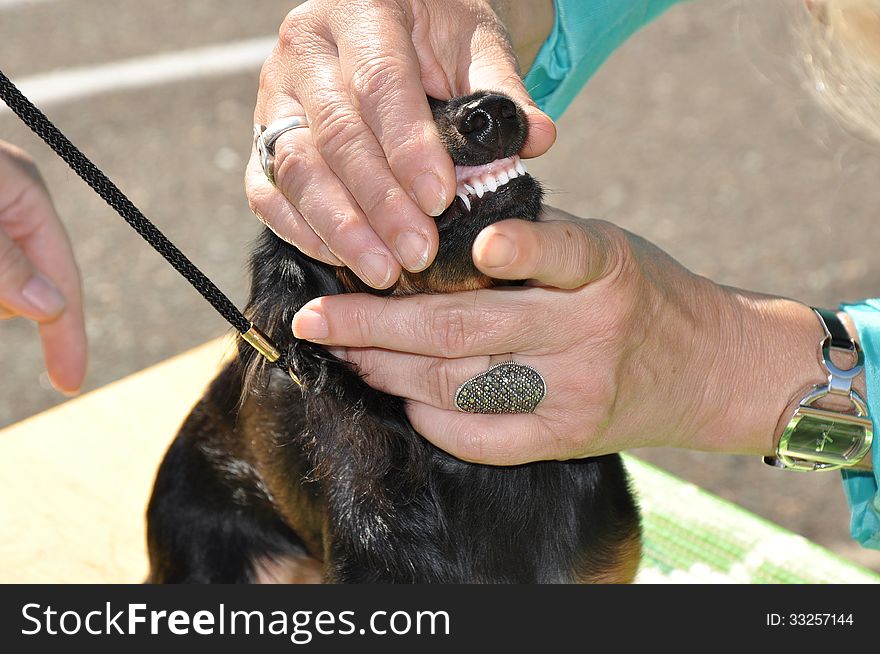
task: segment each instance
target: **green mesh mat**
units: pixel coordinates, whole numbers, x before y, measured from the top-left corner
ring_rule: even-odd
[[[643,558],[637,579],[639,583],[880,583],[880,576],[856,565],[805,539],[631,456],[624,458],[642,509],[644,534]]]

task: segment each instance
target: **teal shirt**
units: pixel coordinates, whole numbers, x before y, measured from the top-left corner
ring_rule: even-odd
[[[602,63],[631,35],[679,0],[555,0],[555,19],[552,31],[525,78],[525,85],[541,108],[555,119],[559,117]],[[880,549],[880,434],[873,442],[873,472],[843,471],[844,490],[851,510],[851,535],[865,546]],[[880,418],[880,298],[841,306],[852,318],[857,328],[866,359],[867,401],[877,435]]]
[[[542,109],[555,119],[559,117],[590,78],[607,58],[631,35],[679,0],[555,0],[555,19],[553,28],[525,79],[527,89]]]

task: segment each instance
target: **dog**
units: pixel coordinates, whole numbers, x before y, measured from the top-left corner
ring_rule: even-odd
[[[480,273],[473,265],[470,248],[478,233],[489,224],[512,217],[536,221],[542,209],[542,188],[524,169],[517,155],[527,139],[527,122],[523,110],[504,94],[481,92],[447,101],[429,100],[438,131],[456,166],[461,194],[437,220],[440,247],[435,262],[421,273],[404,273],[393,288],[379,292],[363,284],[351,271],[311,260],[267,230],[253,251],[251,297],[245,313],[275,338],[302,387],[244,343],[190,414],[160,465],[148,511],[149,582],[242,583],[276,581],[321,581],[331,583],[629,583],[635,576],[641,552],[640,517],[619,455],[498,467],[464,462],[433,446],[413,429],[406,418],[404,401],[371,388],[352,367],[315,344],[296,340],[289,329],[294,313],[312,298],[350,291],[399,295],[480,289],[501,283]],[[479,187],[488,171],[496,181]]]

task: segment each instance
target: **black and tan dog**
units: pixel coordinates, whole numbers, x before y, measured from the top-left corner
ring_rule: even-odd
[[[148,511],[148,540],[152,582],[232,582],[321,580],[329,582],[629,582],[634,576],[640,552],[639,517],[618,455],[562,462],[541,462],[511,467],[493,467],[462,462],[431,445],[413,430],[405,415],[403,400],[371,389],[352,367],[315,345],[294,340],[289,329],[298,308],[317,296],[368,290],[351,272],[311,260],[267,231],[252,256],[252,293],[247,312],[283,346],[303,389],[280,371],[262,363],[256,352],[243,343],[236,359],[222,371],[187,420],[161,465]],[[436,123],[456,166],[460,196],[437,220],[441,243],[435,263],[422,273],[404,274],[391,294],[449,292],[491,286],[496,282],[474,269],[470,245],[485,226],[508,217],[537,220],[541,207],[541,187],[523,168],[517,155],[527,138],[525,115],[510,99],[497,94],[480,93],[446,102],[431,102]]]

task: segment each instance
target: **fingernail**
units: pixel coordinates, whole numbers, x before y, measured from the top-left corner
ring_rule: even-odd
[[[480,264],[487,268],[500,268],[508,266],[514,261],[516,254],[516,248],[513,242],[506,236],[499,233],[491,234],[481,245],[480,250],[477,254]]]
[[[390,262],[385,255],[374,253],[364,253],[358,260],[358,266],[362,279],[375,288],[382,288],[386,287],[391,275],[391,267]]]
[[[426,214],[435,217],[440,215],[448,207],[448,200],[446,191],[439,177],[433,172],[429,171],[421,174],[415,179],[412,185],[412,193],[415,201]]]
[[[54,389],[68,398],[72,398],[78,396],[80,393],[80,389],[65,389],[61,387],[52,379],[51,375],[49,375],[49,379],[50,383]]]
[[[395,240],[396,249],[401,262],[406,269],[413,272],[417,272],[422,270],[427,266],[429,254],[429,244],[427,239],[422,235],[416,232],[409,231],[401,234]]]
[[[322,314],[312,309],[305,309],[298,312],[294,317],[292,325],[293,332],[295,337],[306,340],[326,338],[329,334],[329,329],[326,320]]]
[[[65,303],[63,296],[53,284],[39,273],[37,273],[25,284],[21,291],[22,297],[40,313],[49,316],[55,316],[63,310]]]

